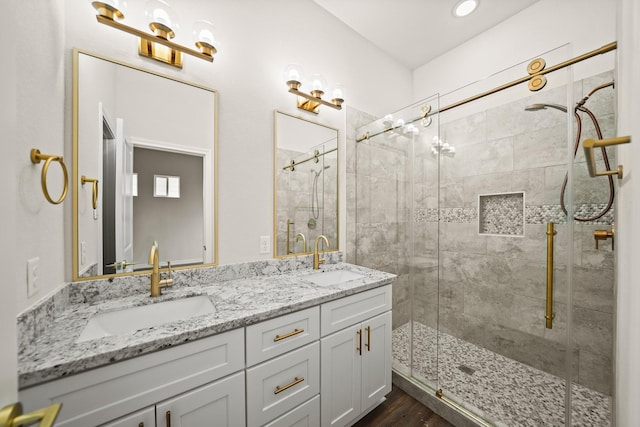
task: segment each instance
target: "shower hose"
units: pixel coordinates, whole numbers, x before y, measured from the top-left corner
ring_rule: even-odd
[[[610,86],[615,86],[613,81],[598,86],[592,90],[583,98],[577,103],[573,110],[574,116],[577,122],[577,129],[574,147],[574,159],[576,155],[580,144],[582,129],[582,120],[578,112],[579,111],[587,114],[591,120],[596,131],[598,139],[603,139],[602,132],[598,121],[593,112],[584,106],[587,100],[595,93],[600,90]],[[608,177],[609,191],[609,199],[605,208],[595,215],[591,217],[582,218],[574,216],[574,220],[582,222],[586,222],[598,220],[606,214],[611,208],[614,201],[615,191],[613,178],[610,174]],[[564,213],[568,214],[564,200],[568,179],[568,170],[564,178],[560,196],[561,207]],[[607,152],[605,147],[601,147],[602,155],[606,170],[610,170],[610,166]]]

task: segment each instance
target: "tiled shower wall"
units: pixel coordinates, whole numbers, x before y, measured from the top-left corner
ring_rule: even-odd
[[[307,252],[313,251],[313,243],[318,235],[323,234],[327,236],[333,249],[337,246],[337,161],[335,156],[325,155],[317,165],[312,161],[296,166],[295,171],[283,170],[280,166],[276,172],[277,178],[277,245],[278,255],[286,255],[287,220],[294,221],[290,228],[290,250],[294,253],[303,253],[303,244],[301,240],[295,243],[295,236],[299,233],[304,234],[307,244]],[[288,165],[291,159],[298,160],[308,158],[312,153],[302,153],[289,150],[277,149],[277,165]],[[313,218],[312,210],[313,184],[315,173],[326,166],[330,166],[319,175],[317,183],[319,202],[318,206],[314,206],[318,215],[315,228],[309,227],[309,220]]]
[[[394,285],[394,327],[400,326],[410,318],[550,373],[565,376],[565,367],[568,297],[567,293],[570,232],[573,236],[573,379],[579,383],[606,394],[611,393],[614,271],[611,242],[601,242],[599,251],[595,249],[593,230],[611,228],[613,211],[595,223],[575,222],[572,231],[560,206],[560,191],[566,168],[566,116],[555,109],[526,113],[523,107],[535,102],[566,103],[565,89],[558,88],[451,121],[442,113],[439,134],[458,151],[454,157],[441,157],[440,165],[430,151],[431,138],[424,129],[411,146],[410,138],[378,136],[355,147],[356,129],[376,119],[352,109],[347,110],[348,124],[348,252],[349,261],[400,274]],[[479,230],[478,195],[524,192],[524,236],[480,235]],[[589,178],[580,148],[574,166],[576,216],[584,216],[600,210],[608,200],[607,178]],[[546,273],[546,224],[549,220],[556,223],[555,264],[555,318],[553,330],[544,327]],[[615,123],[613,89],[607,88],[596,93],[586,104],[597,116],[605,137],[614,136]],[[612,79],[612,73],[606,73],[574,83],[575,99],[580,99],[593,88]],[[586,116],[581,140],[597,135]]]

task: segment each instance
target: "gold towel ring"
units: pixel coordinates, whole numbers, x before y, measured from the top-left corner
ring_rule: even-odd
[[[91,178],[87,178],[85,175],[81,176],[81,184],[83,185],[88,182],[92,182],[92,206],[94,210],[97,209],[98,195],[98,179]]]
[[[42,154],[38,149],[31,149],[30,158],[33,164],[39,164],[43,159],[45,162],[41,174],[41,182],[42,190],[46,199],[53,204],[60,204],[66,197],[68,190],[68,174],[66,166],[63,160],[62,156],[58,156]],[[52,161],[59,162],[63,172],[64,178],[64,185],[62,193],[60,197],[57,201],[54,201],[49,194],[46,181],[48,169]]]

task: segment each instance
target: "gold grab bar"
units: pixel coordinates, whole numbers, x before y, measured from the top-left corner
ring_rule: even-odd
[[[41,154],[40,150],[36,149],[31,149],[30,156],[31,162],[34,164],[39,164],[43,159],[45,162],[41,174],[41,186],[45,197],[51,204],[60,204],[66,197],[68,190],[68,172],[62,156],[49,155],[45,154]],[[62,193],[60,197],[57,201],[54,201],[49,194],[46,181],[47,181],[48,169],[52,161],[59,162],[63,172],[64,178],[64,184]]]
[[[553,280],[554,258],[554,237],[557,233],[554,229],[554,223],[550,221],[547,225],[547,275],[546,298],[546,312],[545,317],[547,329],[552,329],[552,325],[555,315],[553,312]]]
[[[40,427],[51,427],[53,425],[62,405],[60,402],[41,409],[25,414],[22,413],[22,404],[19,402],[3,407],[0,411],[0,427],[28,426],[38,422]]]
[[[583,141],[583,147],[590,177],[614,175],[618,174],[618,179],[623,179],[623,168],[620,164],[616,170],[596,171],[596,162],[594,149],[597,148],[630,143],[632,138],[629,136],[624,136],[622,137],[608,138],[599,140],[589,139]]]
[[[91,182],[92,184],[92,206],[94,210],[97,209],[98,195],[98,179],[92,178],[88,178],[82,174],[81,179],[81,184],[83,185],[87,183],[87,182]]]
[[[294,381],[286,385],[281,387],[279,386],[278,385],[274,391],[274,394],[278,394],[300,383],[304,381],[304,377],[297,378],[299,377],[295,377]]]
[[[283,335],[276,335],[273,340],[275,342],[291,337],[304,332],[304,329],[299,329],[297,328],[293,331]]]

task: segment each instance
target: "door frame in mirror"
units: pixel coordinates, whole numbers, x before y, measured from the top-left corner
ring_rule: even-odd
[[[273,254],[274,258],[285,258],[313,254],[314,250],[314,242],[307,241],[308,250],[303,253],[297,253],[278,255],[278,197],[277,195],[278,187],[277,183],[278,179],[278,154],[278,113],[291,118],[301,120],[308,123],[326,128],[336,132],[336,213],[336,230],[335,247],[326,250],[326,252],[336,252],[340,250],[340,147],[340,129],[302,117],[280,110],[275,109],[274,112],[273,163],[274,167],[273,174]]]
[[[210,178],[204,186],[204,190],[210,189],[213,193],[209,192],[204,195],[204,203],[208,203],[213,216],[211,223],[204,226],[212,233],[204,240],[212,242],[213,251],[212,262],[193,265],[175,266],[175,270],[218,265],[219,256],[218,237],[218,93],[215,89],[147,69],[85,50],[73,47],[72,86],[72,136],[73,140],[72,155],[72,273],[72,281],[83,281],[114,277],[147,274],[152,270],[147,269],[131,272],[98,275],[86,277],[80,277],[79,266],[79,227],[78,218],[80,175],[78,170],[79,164],[79,86],[80,80],[79,55],[86,55],[155,76],[210,92],[213,98],[213,138],[212,145],[207,156],[213,155]],[[135,137],[136,141],[142,141],[140,137]],[[208,219],[204,218],[206,224]]]

